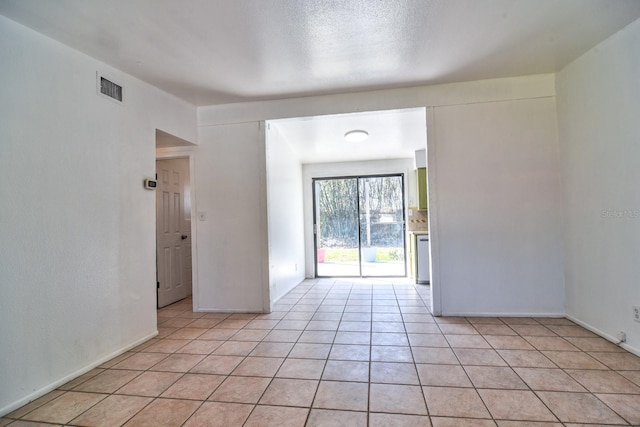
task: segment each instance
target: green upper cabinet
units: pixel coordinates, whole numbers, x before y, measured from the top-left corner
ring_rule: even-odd
[[[427,174],[426,167],[417,168],[417,191],[418,209],[422,210],[426,210],[428,208],[427,189]]]

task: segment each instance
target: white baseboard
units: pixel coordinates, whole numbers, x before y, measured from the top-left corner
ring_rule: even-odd
[[[628,351],[640,357],[640,349],[629,345],[625,343],[619,343],[616,337],[612,336],[589,324],[578,319],[573,316],[567,314],[565,317],[570,320],[588,330],[611,342]]]
[[[441,316],[444,317],[523,317],[546,318],[564,318],[566,314],[562,313],[497,313],[493,312],[489,313],[479,312],[480,313],[458,312],[443,312]]]
[[[5,415],[31,402],[55,389],[60,386],[78,377],[112,359],[141,344],[158,335],[158,330],[125,346],[120,349],[109,354],[62,378],[41,388],[22,398],[0,409],[0,417]]]

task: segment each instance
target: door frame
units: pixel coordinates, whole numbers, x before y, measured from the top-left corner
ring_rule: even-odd
[[[160,148],[156,149],[156,153],[155,160],[189,159],[189,165],[190,196],[191,200],[191,250],[192,272],[192,291],[193,309],[195,310],[198,299],[198,284],[197,280],[198,276],[197,259],[197,240],[196,225],[197,213],[196,209],[197,203],[196,198],[195,161],[195,154],[192,147],[170,147],[166,148]],[[154,216],[154,223],[157,228],[157,217]],[[157,263],[155,267],[157,275]],[[157,241],[156,243],[156,251],[157,249]]]
[[[332,276],[319,276],[318,271],[317,252],[318,248],[317,235],[317,217],[316,194],[316,181],[347,179],[356,179],[356,189],[358,196],[357,204],[358,230],[358,260],[359,276],[346,276],[349,277],[355,277],[359,278],[366,277],[382,278],[407,277],[407,237],[406,233],[407,213],[406,196],[405,191],[406,185],[405,181],[406,175],[399,172],[397,173],[383,173],[379,174],[373,173],[368,174],[346,175],[322,177],[312,177],[311,181],[312,183],[312,213],[314,269],[315,278],[326,278]],[[403,229],[402,234],[403,238],[404,266],[404,276],[362,276],[362,239],[360,227],[360,201],[359,197],[360,189],[360,179],[365,178],[383,178],[386,177],[400,177],[401,181],[401,186]]]

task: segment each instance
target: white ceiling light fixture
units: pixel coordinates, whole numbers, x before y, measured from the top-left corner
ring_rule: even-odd
[[[344,139],[348,142],[362,142],[368,139],[369,135],[367,131],[361,130],[353,130],[349,131],[344,134]]]

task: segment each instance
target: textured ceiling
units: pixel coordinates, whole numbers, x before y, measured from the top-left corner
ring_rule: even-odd
[[[640,16],[640,0],[188,0],[0,0],[0,13],[10,18],[197,105],[206,105],[396,87],[554,72]]]

